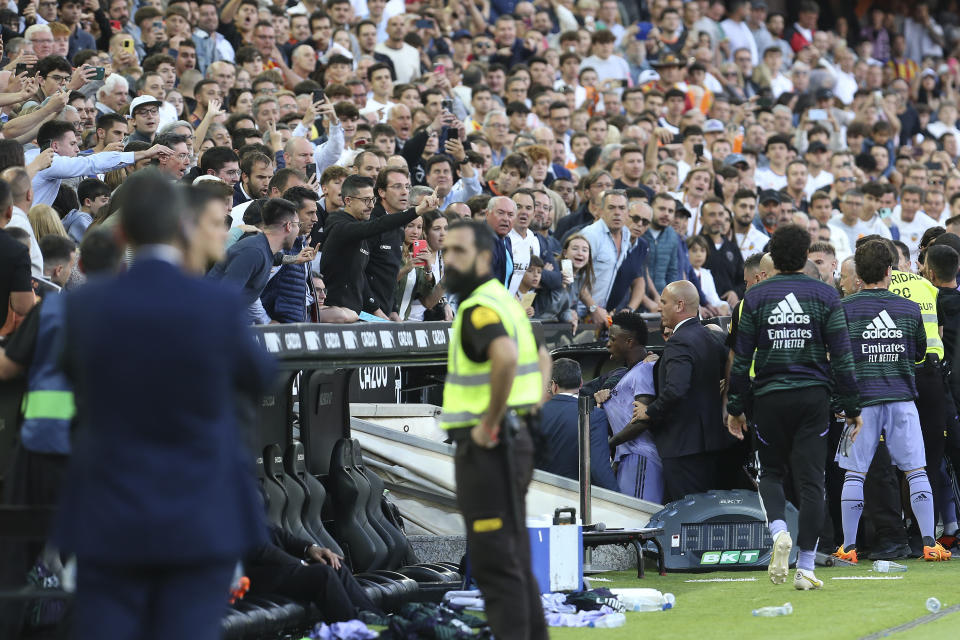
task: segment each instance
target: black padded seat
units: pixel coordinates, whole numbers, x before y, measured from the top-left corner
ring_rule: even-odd
[[[300,442],[295,442],[287,447],[284,457],[284,471],[298,484],[304,495],[304,500],[301,521],[304,528],[316,542],[342,556],[343,552],[340,546],[326,529],[322,520],[322,512],[327,493],[322,483],[308,472],[305,465],[305,457],[303,446]]]
[[[395,572],[380,570],[381,571],[361,573],[356,575],[356,579],[362,579],[378,584],[384,591],[384,598],[380,606],[386,610],[396,611],[401,605],[414,600],[419,589],[417,582],[407,577]]]
[[[373,528],[384,542],[388,550],[387,561],[383,568],[394,570],[401,567],[408,555],[412,555],[409,543],[404,533],[385,517],[383,510],[384,492],[384,485],[382,480],[373,470],[367,469],[363,463],[361,445],[354,439],[350,439],[353,456],[353,467],[356,472],[369,486],[368,498],[365,508],[368,520]]]
[[[341,439],[336,442],[333,449],[329,473],[330,490],[332,495],[336,538],[348,553],[350,564],[355,571],[364,571],[383,568],[388,557],[388,550],[386,545],[369,523],[366,512],[366,504],[369,498],[370,486],[352,466],[352,448],[348,439]]]
[[[278,445],[273,444],[265,447],[261,456],[258,460],[257,469],[261,487],[266,503],[267,518],[270,523],[284,529],[283,515],[287,500],[286,494],[281,483],[277,480],[275,472],[278,467],[282,468],[282,456],[280,464],[275,461],[281,451]]]

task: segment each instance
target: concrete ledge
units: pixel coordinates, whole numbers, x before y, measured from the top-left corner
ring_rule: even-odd
[[[421,562],[459,562],[466,550],[465,536],[444,536],[410,535],[408,539]],[[592,552],[592,568],[597,569],[622,571],[636,569],[636,556],[633,546],[625,547],[613,545],[608,545],[596,548]]]

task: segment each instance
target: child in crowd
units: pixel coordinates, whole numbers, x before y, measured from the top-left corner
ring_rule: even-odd
[[[699,280],[700,289],[705,297],[708,307],[718,315],[730,315],[729,305],[721,300],[716,290],[715,283],[711,271],[703,266],[706,260],[709,250],[708,240],[703,236],[698,234],[687,238],[686,242],[688,249],[688,257],[694,273]]]

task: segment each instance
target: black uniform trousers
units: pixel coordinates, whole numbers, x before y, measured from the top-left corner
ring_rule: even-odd
[[[300,602],[313,602],[320,609],[323,620],[328,623],[340,622],[357,618],[357,611],[371,611],[379,614],[381,610],[370,601],[363,589],[355,579],[346,564],[342,563],[337,570],[324,563],[298,564],[247,566],[246,571],[251,583],[251,594],[274,593],[285,596]]]
[[[533,474],[534,445],[528,429],[522,427],[508,445],[512,448],[513,476],[508,472],[507,452],[503,443],[492,449],[480,448],[461,432],[456,435],[455,473],[457,500],[466,525],[468,551],[471,569],[484,597],[487,619],[497,640],[545,640],[549,637],[541,604],[539,586],[532,572],[530,546],[526,523],[525,496]],[[518,504],[512,506],[511,491]],[[520,522],[516,521],[515,513],[519,513]]]
[[[754,417],[756,424],[760,469],[759,492],[768,522],[785,519],[786,501],[784,487],[784,477],[789,467],[793,475],[794,486],[799,497],[799,508],[797,546],[800,550],[815,551],[823,520],[824,500],[824,472],[830,416],[830,401],[827,389],[819,386],[771,393],[756,397],[754,401]]]

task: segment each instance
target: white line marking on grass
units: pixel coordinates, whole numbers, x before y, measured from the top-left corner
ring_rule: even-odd
[[[713,578],[709,579],[692,579],[683,581],[686,583],[702,583],[725,582],[756,582],[758,578]]]
[[[830,580],[900,580],[904,578],[901,576],[840,576],[836,577],[831,577]]]

